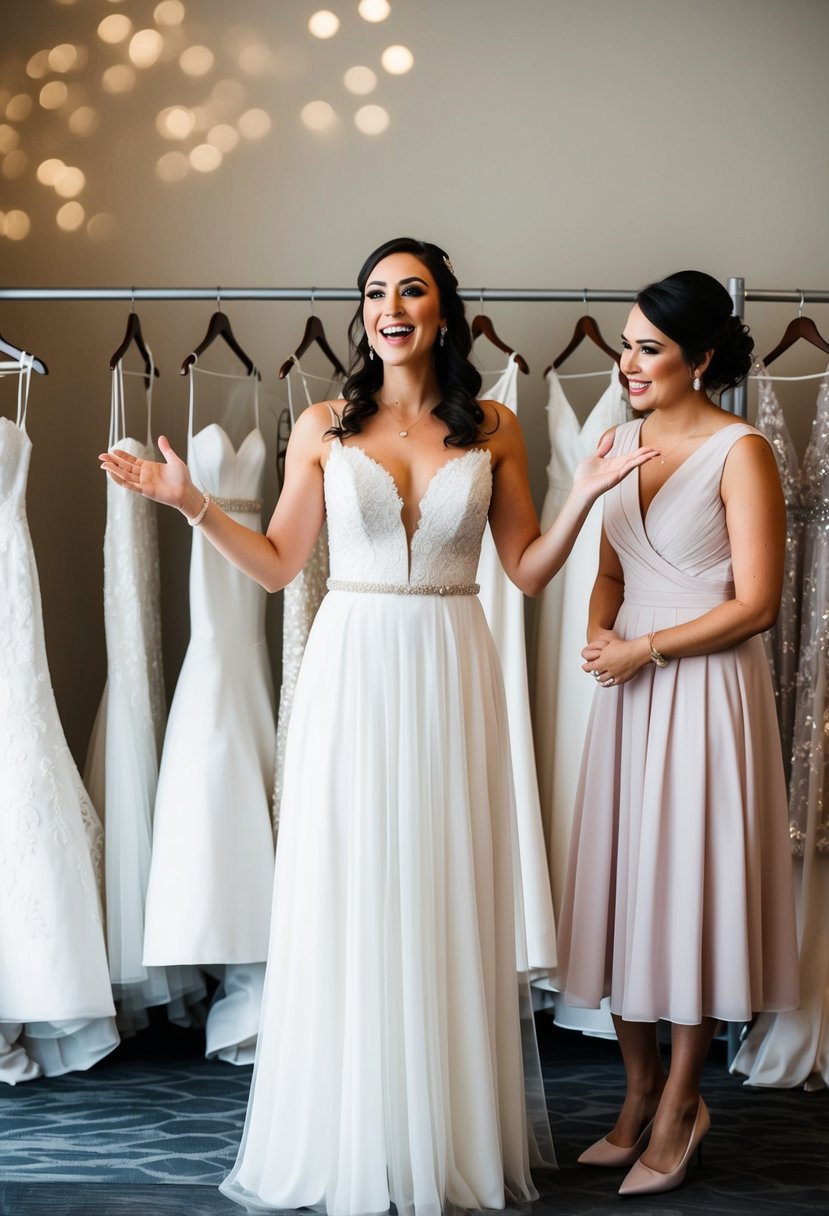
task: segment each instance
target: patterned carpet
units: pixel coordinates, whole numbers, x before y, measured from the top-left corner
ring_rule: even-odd
[[[235,1159],[251,1070],[201,1059],[201,1036],[163,1027],[134,1039],[89,1073],[32,1083],[0,1092],[0,1215],[8,1216],[200,1216],[241,1211],[215,1190]],[[820,1216],[829,1216],[829,1093],[747,1089],[726,1071],[724,1044],[714,1044],[703,1087],[713,1120],[702,1169],[693,1168],[683,1189],[660,1198],[620,1200],[615,1192],[623,1175],[574,1165],[578,1152],[612,1125],[624,1083],[616,1045],[557,1030],[546,1015],[538,1015],[539,1038],[560,1169],[545,1182],[543,1198],[527,1210],[526,1216],[595,1216],[622,1211],[623,1216]]]

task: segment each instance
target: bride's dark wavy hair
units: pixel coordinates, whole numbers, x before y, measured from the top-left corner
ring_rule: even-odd
[[[377,264],[388,256],[398,253],[412,253],[426,266],[438,287],[441,310],[447,329],[442,347],[437,338],[433,348],[434,365],[442,397],[431,412],[446,424],[449,432],[444,441],[446,446],[463,447],[479,441],[484,413],[477,400],[482,384],[480,373],[469,360],[472,340],[463,302],[458,293],[458,284],[447,255],[437,245],[404,236],[385,242],[366,259],[358,275],[360,303],[349,327],[350,352],[349,373],[342,392],[346,400],[339,426],[333,426],[329,433],[342,438],[360,433],[365,423],[379,408],[373,397],[383,385],[384,368],[381,358],[369,359],[369,344],[363,323],[363,307],[367,282]]]

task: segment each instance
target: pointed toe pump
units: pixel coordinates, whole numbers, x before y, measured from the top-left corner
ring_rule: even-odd
[[[653,1125],[653,1119],[651,1119],[641,1133],[634,1145],[626,1147],[614,1145],[605,1136],[586,1149],[577,1159],[578,1164],[608,1168],[625,1168],[631,1166],[645,1150],[649,1142]]]
[[[681,1185],[685,1178],[689,1162],[694,1152],[699,1149],[701,1157],[701,1142],[711,1126],[710,1116],[704,1101],[700,1099],[694,1123],[688,1144],[681,1160],[675,1169],[666,1173],[654,1170],[639,1160],[635,1161],[619,1190],[619,1195],[628,1196],[664,1192],[675,1189]]]

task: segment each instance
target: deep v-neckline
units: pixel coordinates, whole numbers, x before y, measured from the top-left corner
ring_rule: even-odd
[[[645,510],[642,505],[640,467],[636,468],[635,489],[639,518],[644,533],[648,538],[648,520],[653,507],[657,500],[671,481],[716,437],[733,426],[746,425],[736,421],[718,429],[705,438],[700,445],[673,470],[661,484]],[[641,430],[645,420],[640,422],[637,434],[637,440],[641,441]]]
[[[407,572],[411,575],[412,554],[416,539],[419,533],[424,515],[424,507],[434,486],[444,472],[451,466],[462,462],[472,455],[485,455],[491,463],[491,455],[487,449],[479,448],[470,448],[461,456],[452,458],[437,468],[428,481],[423,494],[417,504],[418,515],[411,534],[407,531],[403,518],[405,503],[400,493],[396,480],[387,467],[357,444],[344,445],[339,437],[335,437],[332,443],[337,445],[342,452],[357,452],[362,460],[379,471],[393,494],[397,508],[397,519],[406,541],[407,551]]]

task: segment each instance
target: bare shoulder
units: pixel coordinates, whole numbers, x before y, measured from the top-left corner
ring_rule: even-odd
[[[503,452],[517,444],[523,445],[523,436],[519,422],[513,411],[501,403],[490,399],[478,401],[485,415],[480,428],[482,442],[495,453]]]
[[[772,448],[766,437],[756,428],[743,424],[742,431],[730,448],[725,459],[722,481],[723,496],[726,497],[729,491],[753,482],[763,487],[779,486],[780,482],[778,467]]]

